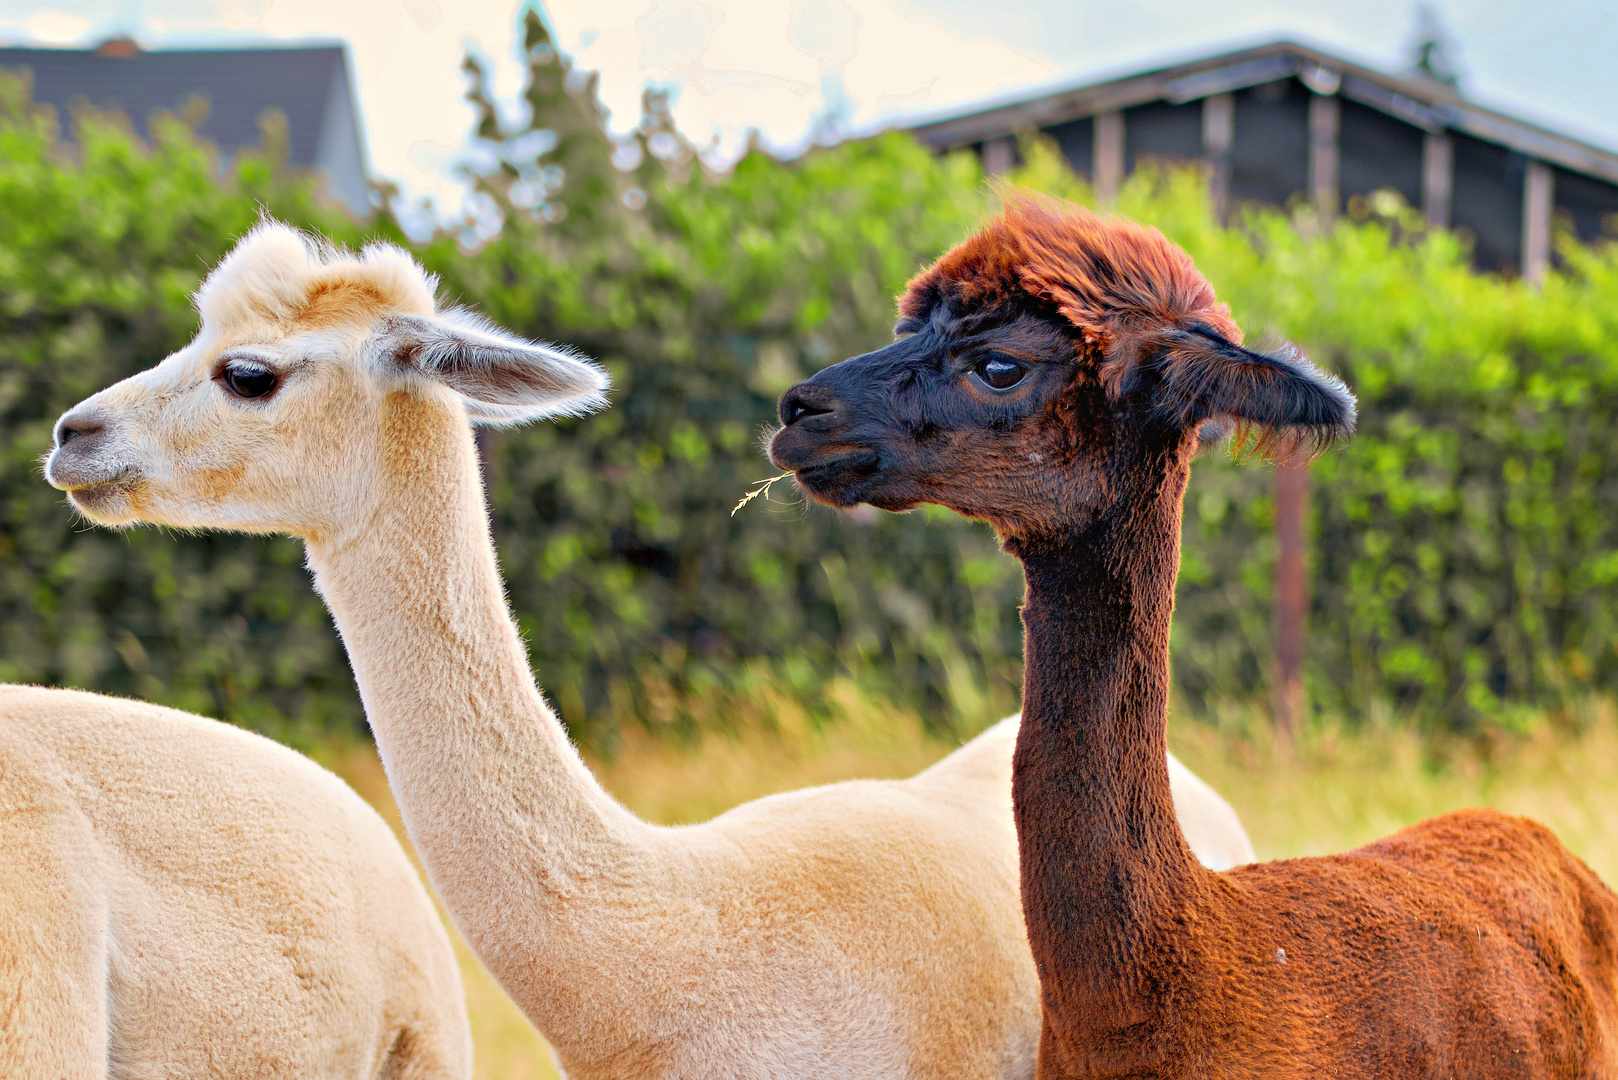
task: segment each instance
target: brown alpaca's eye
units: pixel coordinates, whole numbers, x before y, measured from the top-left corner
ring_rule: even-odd
[[[244,361],[230,361],[222,368],[219,376],[220,380],[231,393],[243,399],[259,399],[269,396],[278,388],[279,374],[260,364]]]
[[[1019,383],[1026,374],[1026,368],[1021,364],[1002,358],[993,358],[981,362],[974,370],[980,379],[990,387],[996,390],[1007,390]]]

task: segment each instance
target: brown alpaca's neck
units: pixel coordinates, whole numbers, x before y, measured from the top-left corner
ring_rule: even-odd
[[[1026,569],[1025,678],[1021,729],[1014,761],[1013,789],[1026,923],[1044,989],[1047,1021],[1073,1036],[1088,1032],[1104,1045],[1109,1033],[1156,1021],[1171,974],[1157,968],[1164,944],[1206,885],[1207,873],[1195,862],[1176,821],[1165,759],[1169,671],[1169,634],[1179,553],[1180,506],[1189,466],[1165,451],[1131,496],[1102,520],[1067,534],[1026,539],[1009,545]]]

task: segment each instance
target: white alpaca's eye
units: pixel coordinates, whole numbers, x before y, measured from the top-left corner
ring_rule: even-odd
[[[273,394],[279,385],[280,377],[275,371],[261,364],[249,361],[233,360],[227,362],[220,370],[218,378],[230,393],[242,399],[261,399]]]
[[[981,361],[974,370],[975,374],[988,386],[996,390],[1007,390],[1019,383],[1024,378],[1027,369],[1019,363],[999,357]]]

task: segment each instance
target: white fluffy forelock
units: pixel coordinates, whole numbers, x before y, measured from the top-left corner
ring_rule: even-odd
[[[266,218],[244,237],[206,279],[196,293],[196,305],[204,324],[217,330],[255,320],[282,321],[296,317],[316,286],[350,283],[374,289],[392,311],[431,316],[438,281],[399,246],[379,241],[366,245],[359,255],[309,236],[279,222]]]

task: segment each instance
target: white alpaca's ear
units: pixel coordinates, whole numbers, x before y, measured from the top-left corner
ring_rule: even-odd
[[[577,415],[605,407],[609,377],[597,364],[564,348],[528,342],[504,332],[487,320],[466,311],[454,310],[427,318],[407,315],[389,315],[377,326],[371,341],[380,361],[398,371],[441,383],[460,394],[474,423],[509,425],[561,414]]]

